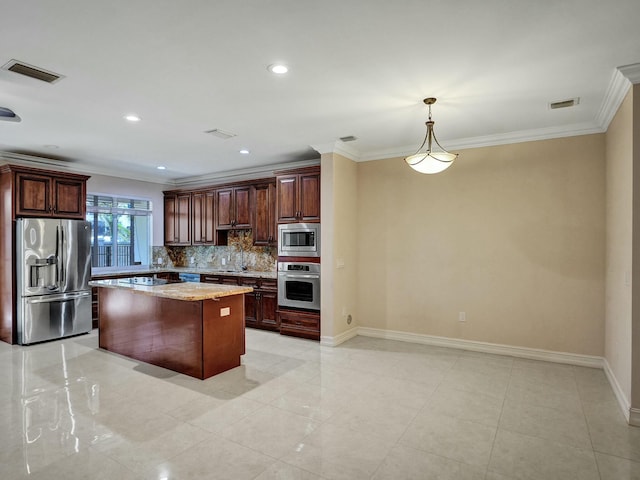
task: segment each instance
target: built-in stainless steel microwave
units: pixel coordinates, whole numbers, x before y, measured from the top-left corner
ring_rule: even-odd
[[[320,257],[320,223],[293,223],[291,224],[282,224],[278,225],[278,256],[315,257]]]

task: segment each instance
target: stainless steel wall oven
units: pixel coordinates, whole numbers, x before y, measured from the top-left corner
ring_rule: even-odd
[[[316,263],[290,262],[280,262],[278,265],[278,303],[280,307],[297,308],[314,311],[320,311],[320,264]]]

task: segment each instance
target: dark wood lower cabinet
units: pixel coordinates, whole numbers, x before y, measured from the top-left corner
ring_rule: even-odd
[[[277,313],[279,320],[281,334],[306,338],[316,340],[320,340],[320,314],[317,312],[312,312],[297,310],[279,309]]]
[[[201,282],[205,282],[232,285],[248,286],[253,288],[253,292],[245,294],[245,324],[249,327],[273,331],[279,331],[279,323],[277,313],[277,281],[273,279],[210,274],[205,275],[201,275]]]

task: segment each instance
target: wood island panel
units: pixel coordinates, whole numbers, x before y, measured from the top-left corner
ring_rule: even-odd
[[[212,299],[188,301],[137,293],[129,289],[99,287],[98,304],[100,320],[99,337],[99,348],[198,378],[204,379],[240,365],[240,356],[245,353],[243,294],[233,295]],[[229,315],[221,314],[228,308]]]

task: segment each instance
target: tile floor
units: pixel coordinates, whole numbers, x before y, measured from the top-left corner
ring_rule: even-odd
[[[24,348],[0,343],[0,473],[2,479],[234,479],[453,479],[504,480],[527,479],[640,479],[640,428],[626,426],[603,372],[598,370],[362,337],[357,337],[336,348],[322,347],[317,343],[249,329],[243,365],[204,382],[96,349],[97,333]]]

